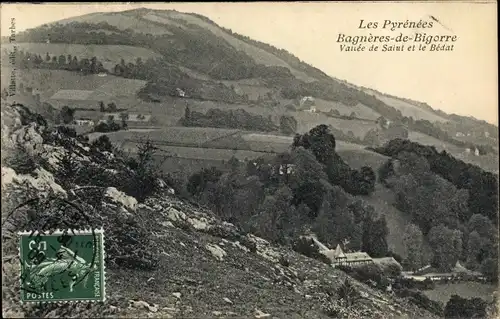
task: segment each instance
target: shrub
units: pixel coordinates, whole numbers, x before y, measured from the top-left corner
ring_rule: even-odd
[[[357,290],[352,284],[348,278],[346,278],[343,284],[337,289],[338,299],[341,299],[345,301],[348,307],[354,305],[361,297],[360,293]]]
[[[443,312],[442,306],[439,302],[431,300],[425,295],[421,292],[407,289],[403,289],[397,292],[400,297],[407,297],[410,301],[418,306],[427,310],[439,316],[442,316]]]
[[[104,135],[102,135],[96,140],[92,142],[91,146],[102,151],[106,151],[111,152],[113,147],[113,146],[108,136]]]
[[[479,298],[474,298],[470,299],[462,298],[457,295],[452,295],[450,299],[447,303],[444,310],[444,318],[482,318],[486,317],[486,312],[487,302]]]
[[[279,259],[279,262],[282,266],[287,267],[290,265],[290,260],[283,255],[281,255]]]
[[[315,245],[313,240],[305,237],[300,237],[292,242],[292,246],[293,250],[305,256],[319,260],[327,264],[331,264],[331,260],[323,254],[319,252],[319,248]]]
[[[130,172],[127,178],[122,179],[119,189],[131,196],[135,197],[139,202],[143,202],[147,197],[151,196],[161,190],[158,181],[162,177],[160,167],[161,163],[155,163],[155,157],[157,149],[149,139],[138,144],[138,160],[136,161],[137,165],[135,171]]]
[[[97,132],[104,132],[102,133],[117,131],[121,129],[120,125],[114,122],[104,123],[106,122],[101,122],[94,127],[94,131]]]

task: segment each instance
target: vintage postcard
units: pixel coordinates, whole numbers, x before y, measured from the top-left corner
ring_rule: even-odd
[[[497,1],[312,2],[86,3],[5,3],[1,5],[1,57],[2,317],[317,318],[498,318],[499,191]]]

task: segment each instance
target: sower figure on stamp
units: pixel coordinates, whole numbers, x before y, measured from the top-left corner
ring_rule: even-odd
[[[56,254],[57,258],[46,258],[44,261],[37,265],[30,265],[25,260],[25,265],[26,269],[29,269],[29,281],[28,285],[36,289],[42,289],[47,283],[49,279],[55,275],[67,272],[69,279],[69,291],[73,293],[73,287],[79,280],[83,281],[84,288],[86,286],[90,273],[97,270],[97,266],[86,262],[83,258],[77,255],[69,248],[62,246]]]

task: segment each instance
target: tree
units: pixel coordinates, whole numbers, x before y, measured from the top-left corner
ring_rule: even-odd
[[[495,231],[495,229],[490,219],[480,214],[476,214],[472,215],[468,222],[467,227],[468,231],[471,232],[477,232],[481,237],[488,238],[492,238]]]
[[[122,112],[121,114],[120,112],[120,117],[122,122],[122,126],[124,129],[128,127],[127,121],[129,118],[129,114],[126,112]]]
[[[317,213],[322,201],[325,190],[325,186],[324,182],[328,179],[323,169],[323,166],[316,160],[313,154],[301,147],[293,150],[291,154],[291,160],[294,165],[294,173],[289,178],[289,183],[288,183],[294,194],[294,204],[298,205],[303,202],[305,204],[311,209],[313,213]]]
[[[372,257],[385,257],[388,251],[388,246],[386,238],[388,231],[387,224],[384,216],[374,220],[372,216],[368,215],[365,219],[363,225],[363,244],[362,249]]]
[[[332,160],[335,150],[336,143],[335,138],[331,133],[327,125],[322,124],[315,127],[308,132],[303,135],[296,135],[294,139],[293,146],[295,148],[301,146],[308,150],[310,149],[316,158],[320,163],[325,164]]]
[[[403,242],[404,240],[404,245],[407,251],[407,256],[404,261],[405,266],[412,270],[415,270],[421,268],[423,264],[423,253],[422,255],[423,247],[423,235],[419,227],[413,224],[410,224],[406,227]]]
[[[99,66],[98,68],[97,58],[95,56],[90,59],[90,72],[95,74],[99,72]]]
[[[66,64],[66,57],[64,55],[60,55],[58,59],[58,63],[60,67],[65,66]]]
[[[190,109],[187,104],[185,108],[184,121],[186,122],[186,126],[187,124],[188,126],[191,121],[191,113]]]
[[[447,303],[444,310],[444,317],[449,319],[464,318],[485,318],[487,314],[486,315],[486,311],[487,303],[480,298],[475,298],[469,299],[463,298],[457,295],[452,295],[450,299]]]
[[[352,191],[349,193],[356,194],[367,195],[371,194],[374,190],[376,177],[374,172],[372,168],[367,166],[362,166],[360,172],[355,172],[358,174],[353,174],[353,178],[350,180],[354,182]]]
[[[110,112],[114,112],[117,111],[117,107],[115,103],[113,102],[109,103],[108,104],[108,109]]]
[[[429,242],[433,251],[433,256],[432,265],[442,271],[450,271],[455,265],[461,255],[462,239],[462,233],[458,230],[452,230],[440,223],[439,225],[432,227],[428,235]]]
[[[156,163],[157,161],[156,157],[157,149],[149,139],[141,142],[138,146],[137,157],[138,157],[136,170],[131,175],[129,179],[122,181],[126,184],[123,187],[128,195],[135,197],[139,202],[143,202],[148,197],[156,193],[159,189],[159,185],[157,181],[160,176],[159,172],[162,171],[158,168],[161,163]]]
[[[100,101],[99,104],[99,108],[100,112],[104,113],[106,110],[106,109],[105,105],[103,101]]]
[[[280,118],[280,131],[285,134],[290,135],[288,134],[293,134],[296,132],[297,128],[297,123],[296,119],[292,116],[282,115]]]
[[[221,171],[214,167],[204,168],[200,171],[191,175],[188,181],[187,188],[188,192],[194,195],[198,194],[204,191],[207,183],[211,182],[213,183],[218,181],[222,174]]]
[[[72,123],[74,119],[75,110],[71,108],[68,106],[63,106],[60,112],[60,116],[63,123],[66,124]]]

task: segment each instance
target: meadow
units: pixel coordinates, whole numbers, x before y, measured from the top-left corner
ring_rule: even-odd
[[[337,102],[329,101],[321,99],[315,99],[316,110],[324,112],[328,112],[332,109],[339,111],[340,115],[349,116],[353,111],[356,115],[356,117],[364,119],[375,120],[380,117],[380,114],[369,108],[359,103],[355,106],[347,106],[341,103]]]
[[[405,101],[384,95],[369,89],[363,89],[367,93],[373,95],[378,99],[390,106],[400,110],[403,116],[412,117],[416,120],[427,120],[431,122],[447,122],[448,120],[444,118],[439,116],[431,111]]]
[[[493,301],[493,294],[497,289],[496,285],[483,283],[473,282],[461,282],[459,283],[445,283],[436,285],[435,289],[422,291],[426,296],[433,300],[441,302],[444,306],[454,293],[464,298],[472,298],[479,297],[489,302]]]

